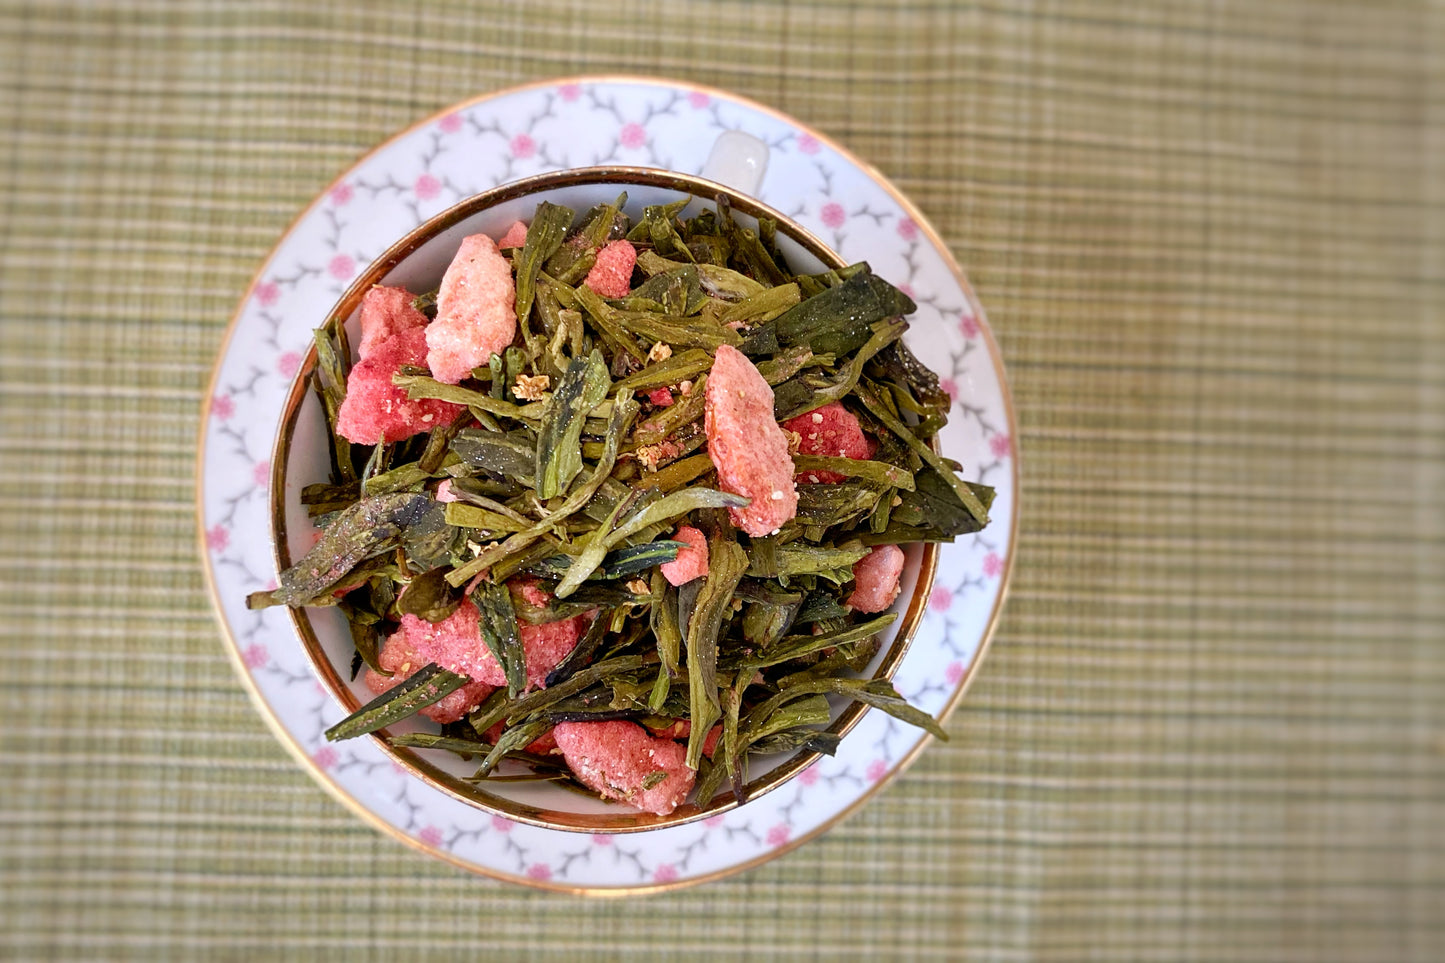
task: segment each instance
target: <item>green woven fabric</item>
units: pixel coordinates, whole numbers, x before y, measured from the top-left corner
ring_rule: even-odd
[[[136,2],[108,5],[0,4],[0,523],[5,708],[0,744],[0,956],[139,959],[521,959],[1440,960],[1445,953],[1445,8],[1421,4],[1283,2],[791,3]],[[250,706],[225,657],[198,568],[192,507],[194,441],[201,398],[226,323],[251,274],[299,208],[371,144],[446,104],[510,84],[577,72],[656,73],[737,90],[819,127],[888,174],[935,222],[971,275],[1007,357],[1021,423],[1023,533],[1011,597],[993,649],[950,728],[953,735],[850,821],[791,855],[729,880],[645,900],[590,902],[476,879],[374,833],[325,795],[287,757]]]

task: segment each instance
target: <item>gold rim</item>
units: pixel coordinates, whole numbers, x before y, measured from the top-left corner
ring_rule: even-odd
[[[822,263],[837,270],[847,263],[807,230],[770,207],[713,181],[690,175],[645,168],[612,166],[573,169],[530,176],[470,197],[431,218],[401,238],[368,266],[341,296],[325,317],[345,320],[355,312],[366,292],[428,241],[466,219],[499,204],[552,189],[602,184],[654,188],[688,195],[703,200],[724,195],[734,209],[754,218],[770,218]],[[495,815],[540,828],[579,833],[628,834],[678,826],[725,813],[769,793],[821,758],[821,752],[799,752],[746,786],[744,804],[721,794],[709,805],[687,804],[668,816],[627,813],[589,815],[539,808],[497,795],[441,769],[416,751],[390,745],[383,730],[369,736],[383,753],[417,777],[465,803]],[[310,383],[318,359],[314,345],[308,352],[289,389],[271,456],[270,508],[275,563],[281,571],[292,565],[286,519],[287,470],[296,421],[312,390]],[[906,654],[921,621],[936,572],[937,546],[922,545],[918,582],[892,642],[873,677],[890,679]],[[362,705],[322,647],[307,609],[287,608],[314,671],[349,713]],[[841,737],[849,733],[870,709],[854,701],[827,730]]]
[[[452,113],[523,92],[568,84],[626,84],[672,89],[685,88],[739,104],[811,136],[869,177],[888,193],[929,240],[955,278],[981,328],[990,360],[996,373],[1011,438],[1017,439],[1016,415],[1001,355],[980,302],[948,246],[916,205],[873,165],[859,158],[834,139],[767,105],[719,88],[640,75],[614,74],[561,77],[510,87],[455,103],[422,119],[363,153],[296,215],[260,263],[227,325],[200,407],[197,432],[197,459],[194,472],[196,545],[214,617],[226,642],[227,655],[251,701],[272,733],[302,768],[331,796],[369,826],[411,848],[478,875],[548,891],[606,898],[667,892],[706,883],[752,869],[793,850],[839,824],[907,769],[933,740],[927,733],[886,774],[849,804],[817,827],[755,858],[713,872],[666,883],[606,887],[558,884],[500,871],[464,860],[409,835],[376,814],[335,782],[276,717],[244,663],[239,646],[226,619],[206,544],[203,487],[209,406],[244,309],[275,253],[294,231],[356,167],[394,143]],[[1018,444],[1014,445],[1010,467],[1013,494],[1008,548],[1000,575],[999,589],[976,652],[938,718],[941,725],[947,722],[968,690],[992,642],[1008,593],[1016,555],[1021,494]]]

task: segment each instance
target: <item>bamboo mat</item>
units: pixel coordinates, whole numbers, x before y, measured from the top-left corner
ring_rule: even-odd
[[[6,558],[0,607],[7,712],[0,735],[0,956],[162,960],[492,958],[502,959],[1437,960],[1445,956],[1445,7],[1403,3],[847,3],[220,3],[136,1],[104,5],[0,3],[0,537]],[[647,900],[590,903],[476,879],[405,849],[360,824],[297,770],[251,708],[224,655],[198,568],[192,507],[195,422],[222,331],[252,272],[300,207],[370,145],[448,103],[523,81],[582,72],[655,73],[738,91],[822,129],[895,180],[937,225],[969,273],[1004,349],[1021,421],[1022,535],[1011,599],[988,659],[941,744],[857,816],[789,856],[728,880]]]

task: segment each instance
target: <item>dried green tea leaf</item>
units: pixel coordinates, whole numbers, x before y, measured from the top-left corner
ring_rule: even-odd
[[[515,312],[520,326],[525,330],[533,302],[537,277],[544,261],[552,257],[560,248],[575,214],[571,209],[544,201],[539,205],[527,230],[526,240],[522,249],[515,259]]]
[[[585,576],[586,580],[611,580],[633,576],[667,562],[675,560],[679,549],[686,547],[687,543],[668,540],[658,540],[607,552],[600,563]],[[575,568],[581,567],[584,563],[581,556],[553,555],[528,567],[527,572],[549,578],[564,578]],[[566,599],[575,589],[563,592],[564,583],[558,587],[557,596]]]
[[[917,308],[913,301],[891,284],[865,270],[855,274],[840,286],[828,289],[802,302],[772,322],[779,343],[784,346],[806,344],[815,352],[845,356],[860,348],[872,335],[872,326],[883,319],[910,314]]]
[[[402,683],[383,693],[340,722],[325,731],[327,741],[343,740],[373,732],[409,717],[424,708],[438,702],[470,681],[467,677],[442,668],[433,663],[424,667]]]
[[[451,444],[451,449],[467,464],[499,476],[514,479],[532,489],[535,483],[536,448],[503,434],[468,428],[460,431]]]
[[[843,548],[807,543],[791,543],[776,547],[771,562],[759,553],[754,553],[747,574],[755,577],[772,578],[814,574],[825,577],[836,582],[846,581],[852,577],[852,566],[870,552],[866,547]]]
[[[406,528],[425,513],[432,499],[426,494],[398,493],[364,499],[344,511],[325,529],[317,542],[298,563],[280,574],[276,591],[254,593],[246,599],[249,608],[262,608],[272,605],[306,605],[333,589],[361,562],[397,548]]]
[[[479,611],[479,627],[483,641],[505,673],[508,696],[514,698],[528,686],[525,657],[511,595],[505,585],[483,581],[471,592],[471,599]]]
[[[898,619],[897,613],[890,612],[865,622],[849,625],[841,629],[816,635],[800,635],[786,637],[766,651],[745,657],[740,664],[756,669],[777,665],[826,649],[858,641],[875,635]]]
[[[719,535],[709,539],[709,569],[697,597],[696,608],[685,626],[684,638],[686,646],[692,726],[688,744],[687,765],[696,770],[708,728],[721,714],[716,678],[719,633],[724,614],[730,606],[734,592],[748,565],[747,553],[735,540]]]
[[[481,778],[486,776],[508,755],[519,751],[549,731],[554,724],[544,719],[517,725],[504,731],[496,743],[484,758],[473,778]]]
[[[553,394],[547,402],[538,436],[535,465],[536,490],[539,498],[550,498],[564,492],[582,469],[580,437],[587,414],[606,398],[610,384],[606,363],[600,351],[594,349],[587,357],[573,360]]]
[[[897,418],[890,412],[876,393],[870,386],[860,383],[856,390],[868,411],[940,475],[980,527],[987,524],[988,518],[986,507],[970,487],[955,475],[944,459],[918,438]]]
[[[397,599],[396,606],[400,615],[410,614],[431,623],[444,621],[454,613],[463,599],[463,593],[455,589],[446,582],[444,569],[434,568],[415,577]]]

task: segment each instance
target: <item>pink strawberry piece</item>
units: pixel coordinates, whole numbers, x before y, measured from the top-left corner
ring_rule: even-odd
[[[662,815],[670,814],[681,804],[694,784],[696,773],[686,766],[686,748],[673,740],[653,738],[643,727],[628,721],[561,723],[552,730],[566,762],[578,779],[607,798],[620,800],[642,811]],[[650,788],[643,788],[651,780],[657,780]]]
[[[528,226],[523,222],[519,220],[513,222],[497,243],[498,249],[515,248],[522,248],[525,244],[528,230]]]
[[[749,506],[729,509],[733,522],[750,535],[766,536],[795,516],[798,499],[794,481],[794,465],[788,450],[787,436],[773,418],[773,391],[756,367],[737,349],[724,344],[718,348],[705,391],[705,429],[708,440],[708,452],[717,469],[722,490],[750,497]]]
[[[679,549],[675,560],[661,564],[660,568],[663,575],[672,585],[679,586],[708,573],[708,549],[705,535],[699,530],[691,526],[683,525],[672,535],[672,539],[687,543],[687,547]]]
[[[609,243],[599,250],[595,263],[583,283],[597,294],[605,298],[622,298],[630,294],[632,273],[636,262],[636,248],[627,240],[617,240]]]
[[[428,322],[427,317],[413,306],[413,295],[405,289],[378,285],[366,292],[361,303],[360,314],[361,342],[358,350],[360,359],[367,359],[379,345],[403,331],[415,328],[424,328]]]
[[[426,364],[427,346],[425,328],[408,328],[370,347],[370,353],[353,367],[347,379],[347,394],[337,416],[336,432],[354,443],[370,445],[401,440],[440,425],[449,424],[465,410],[462,406],[434,400],[410,400],[404,390],[391,382],[402,365],[422,366]]]
[[[448,619],[432,624],[413,615],[403,615],[401,627],[414,651],[426,661],[433,662],[447,669],[496,686],[506,685],[505,672],[481,636],[478,609],[469,601],[464,601]],[[590,622],[590,615],[584,614],[569,619],[537,625],[520,624],[519,633],[524,652],[528,689],[543,688],[547,676],[570,652]]]
[[[857,611],[864,613],[875,613],[883,611],[893,604],[900,591],[899,583],[905,560],[904,552],[897,545],[881,545],[873,548],[869,554],[854,564],[855,589],[847,600],[847,604]]]
[[[473,368],[483,364],[510,345],[516,334],[515,289],[510,262],[500,254],[495,243],[485,235],[479,234],[466,237],[443,277],[438,294],[437,319],[425,328],[428,347],[427,363],[435,379],[453,385],[469,376]]]
[[[380,694],[399,684],[427,664],[429,660],[422,658],[409,643],[406,631],[398,631],[388,638],[378,656],[378,661],[382,668],[392,673],[390,677],[370,669],[364,675],[365,684],[373,693]],[[458,721],[472,711],[492,693],[493,685],[474,681],[451,693],[438,702],[421,710],[424,715],[439,723]]]
[[[662,387],[653,390],[648,394],[648,398],[651,403],[659,407],[668,407],[674,404],[675,400],[669,388]]]
[[[870,458],[876,449],[876,443],[864,433],[857,417],[838,402],[831,402],[815,410],[795,417],[782,424],[784,428],[800,435],[799,452],[803,454],[864,460]],[[797,477],[798,482],[834,483],[843,481],[847,476],[831,471],[818,470],[799,473]]]

